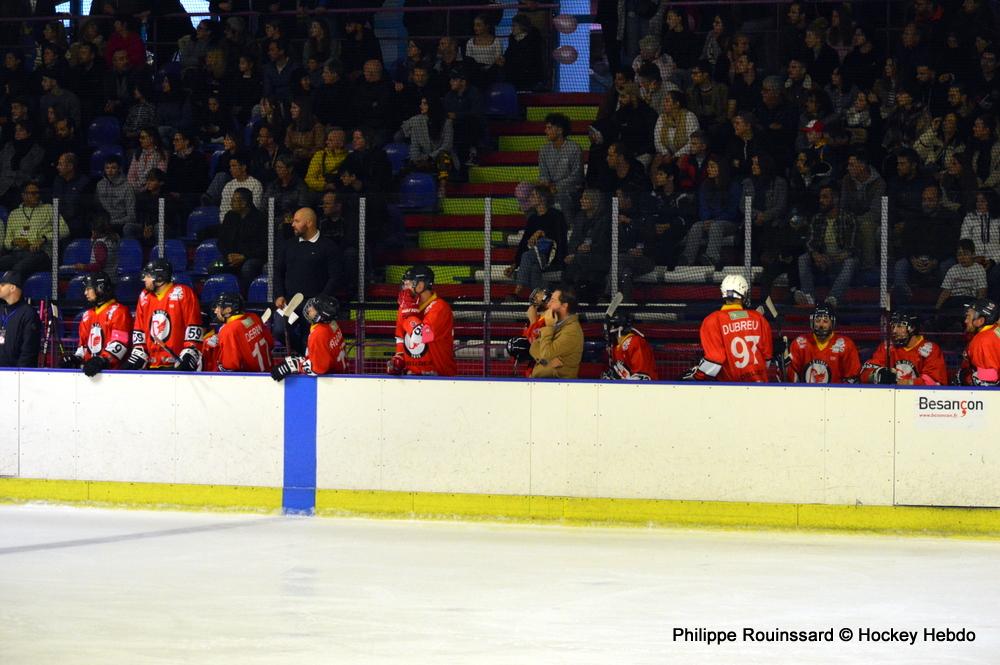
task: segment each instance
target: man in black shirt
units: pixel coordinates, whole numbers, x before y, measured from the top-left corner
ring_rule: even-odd
[[[40,337],[40,321],[35,309],[23,301],[23,281],[21,275],[14,271],[7,271],[0,279],[0,367],[37,367]]]

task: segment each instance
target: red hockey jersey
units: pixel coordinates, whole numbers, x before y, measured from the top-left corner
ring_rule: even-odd
[[[454,331],[452,310],[446,302],[434,295],[428,301],[418,308],[416,313],[402,302],[397,313],[396,338],[397,350],[404,353],[406,373],[416,375],[454,376],[457,372],[454,356]]]
[[[79,325],[79,345],[75,354],[83,362],[96,355],[100,355],[108,361],[110,369],[116,369],[127,355],[133,326],[133,320],[128,308],[111,299],[100,306],[86,310]]]
[[[523,329],[522,336],[528,340],[529,344],[534,342],[537,338],[541,329],[545,326],[545,319],[539,315],[535,322],[530,324]],[[532,358],[526,364],[522,372],[523,376],[530,379],[535,363]]]
[[[1000,382],[1000,329],[995,325],[987,325],[974,335],[968,344],[963,358],[962,369],[960,373],[961,382],[966,385],[997,386]]]
[[[206,364],[203,358],[203,365],[212,371],[271,372],[271,354],[274,344],[270,331],[261,321],[259,315],[252,313],[244,313],[231,316],[219,330],[214,365]]]
[[[773,355],[773,343],[770,325],[760,312],[745,309],[738,305],[725,305],[718,311],[714,312],[704,319],[700,328],[700,340],[704,355],[697,368],[696,379],[715,378],[721,381],[736,382],[768,382],[767,363]]]
[[[644,374],[654,381],[659,380],[652,348],[646,339],[640,334],[633,332],[622,337],[612,351],[612,362],[623,362],[630,374]]]
[[[175,363],[168,353],[162,349],[165,344],[178,357],[184,349],[191,348],[200,353],[202,337],[201,314],[197,297],[191,288],[180,284],[166,284],[154,294],[144,289],[140,295],[135,317],[132,341],[134,347],[141,347],[149,357],[148,368],[173,368]]]
[[[860,358],[856,346],[850,338],[834,333],[824,342],[819,342],[814,334],[797,337],[790,345],[790,362],[787,371],[787,381],[792,382],[815,383],[825,384],[854,383],[858,381],[861,368]]]
[[[316,375],[347,373],[348,369],[344,338],[341,330],[335,322],[319,323],[311,325],[307,346],[306,361],[301,364],[300,372],[305,374]]]
[[[862,383],[872,383],[874,371],[879,368],[888,366],[895,369],[898,385],[948,385],[947,368],[942,351],[937,344],[918,335],[912,338],[909,345],[905,347],[890,346],[890,361],[886,363],[886,349],[884,344],[880,344],[875,350],[872,356],[863,366],[861,376]]]
[[[202,365],[205,371],[218,371],[219,351],[219,336],[212,327],[208,327],[204,333],[201,346],[202,360]]]

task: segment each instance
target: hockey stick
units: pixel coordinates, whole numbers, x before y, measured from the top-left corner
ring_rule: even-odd
[[[47,305],[47,301],[43,300],[39,304],[39,312],[40,326],[42,330],[41,346],[39,356],[39,367],[45,367],[48,365],[48,349],[51,333],[49,322],[50,318]]]
[[[261,314],[261,322],[264,324],[268,323],[272,315],[272,311],[269,307]]]
[[[179,356],[174,353],[170,348],[168,348],[164,340],[162,340],[151,332],[150,337],[157,342],[161,349],[166,352],[175,363],[175,368],[181,364],[181,360]]]
[[[57,330],[54,330],[54,338],[60,359],[66,356],[61,337]],[[55,302],[51,302],[50,305],[51,314],[53,322],[56,322],[60,320],[60,316],[58,308]],[[53,323],[54,327],[59,324]]]
[[[300,292],[293,295],[284,308],[277,310],[278,314],[286,318],[284,329],[285,335],[285,344],[287,352],[291,352],[291,342],[290,327],[298,317],[295,314],[295,309],[300,305],[304,298],[302,293]],[[291,318],[294,314],[295,318]]]
[[[758,312],[775,323],[777,339],[780,341],[782,347],[779,353],[775,354],[775,362],[779,373],[778,382],[785,382],[786,378],[785,355],[787,351],[788,342],[782,331],[783,317],[780,316],[770,296],[768,296],[762,304],[757,309]]]
[[[623,301],[624,297],[622,291],[616,291],[611,300],[605,312],[605,338],[606,350],[608,361],[608,367],[611,368],[613,364],[612,353],[613,355],[613,348],[611,344],[610,334],[607,330],[607,320],[614,316],[617,310]]]

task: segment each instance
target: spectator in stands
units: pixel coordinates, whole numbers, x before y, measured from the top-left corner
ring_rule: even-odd
[[[82,125],[82,111],[80,99],[70,90],[62,87],[63,80],[60,74],[50,72],[43,75],[41,79],[41,85],[43,93],[39,100],[39,111],[43,116],[47,114],[49,108],[54,108],[61,117],[68,118],[76,128]]]
[[[229,164],[229,170],[232,179],[223,188],[220,204],[220,222],[224,219],[230,208],[233,192],[238,188],[246,188],[252,193],[252,204],[259,209],[262,203],[263,188],[260,181],[249,174],[248,161],[244,155],[238,154],[231,158]]]
[[[839,209],[839,192],[835,184],[829,183],[820,187],[819,198],[820,211],[810,221],[807,251],[799,256],[798,269],[801,287],[795,294],[795,302],[799,305],[811,306],[815,304],[815,271],[825,273],[834,281],[826,302],[834,307],[838,305],[851,282],[857,262],[855,255],[855,245],[857,230],[856,218],[850,213]]]
[[[275,163],[275,179],[266,185],[263,196],[264,200],[275,198],[275,219],[281,219],[292,216],[295,211],[309,203],[308,191],[302,180],[294,171],[295,161],[290,154],[285,153],[279,156]]]
[[[658,68],[653,63],[644,63],[641,67],[636,79],[639,87],[641,101],[657,113],[662,113],[664,99],[667,92],[677,88],[672,82],[664,85]]]
[[[1000,207],[994,190],[981,190],[975,193],[975,206],[964,218],[959,235],[960,238],[973,240],[977,251],[973,259],[987,271],[990,297],[995,299],[1000,290]]]
[[[959,229],[958,216],[941,205],[941,194],[937,184],[930,184],[922,191],[922,210],[920,215],[906,218],[902,225],[901,241],[902,254],[895,263],[893,292],[895,302],[908,302],[912,296],[912,286],[932,287],[938,283],[954,262],[955,242]]]
[[[171,238],[181,237],[185,230],[185,217],[177,200],[166,192],[164,187],[167,176],[161,169],[153,168],[147,174],[135,197],[136,222],[142,229],[139,239],[146,246],[151,246],[157,238],[159,219],[159,207],[160,199],[164,199],[164,212],[165,236]]]
[[[773,236],[784,231],[788,202],[788,185],[786,179],[775,173],[773,161],[765,152],[751,156],[751,175],[743,181],[743,194],[751,198],[750,218],[752,225],[752,246],[754,259],[758,259],[764,247],[774,246],[775,242]],[[741,201],[740,210],[745,210],[745,201]]]
[[[348,84],[343,78],[341,65],[337,63],[328,62],[324,64],[321,76],[321,84],[315,88],[312,94],[314,111],[319,121],[329,126],[349,127],[354,124],[352,104],[342,102],[350,96]]]
[[[644,64],[651,64],[657,67],[660,73],[660,78],[664,85],[673,84],[673,80],[676,74],[676,65],[673,59],[669,54],[661,52],[660,40],[652,35],[647,35],[639,41],[639,53],[632,62],[632,67],[637,75]]]
[[[906,82],[896,90],[896,105],[892,112],[886,117],[882,145],[888,152],[901,148],[912,148],[918,137],[922,135],[930,125],[931,117],[927,109],[920,103],[915,100],[912,84]]]
[[[968,160],[968,151],[947,156],[945,160],[945,170],[941,176],[942,204],[949,209],[961,213],[965,213],[975,209],[975,196],[977,189],[977,182]]]
[[[678,179],[675,184],[679,190],[689,192],[697,192],[704,181],[709,157],[707,143],[707,136],[703,131],[699,130],[692,133],[689,141],[690,151],[682,156],[675,162],[678,169]]]
[[[571,128],[571,122],[565,114],[553,113],[545,118],[545,132],[546,142],[539,151],[539,184],[547,186],[554,199],[554,204],[566,218],[573,218],[580,191],[583,185],[583,158],[581,146],[569,139]]]
[[[932,117],[941,117],[948,107],[947,94],[947,87],[939,82],[937,73],[932,65],[928,62],[918,63],[916,70],[916,80],[913,90],[916,101],[926,109],[927,109]]]
[[[292,294],[303,293],[304,302],[317,295],[333,295],[341,286],[345,267],[340,249],[333,240],[319,230],[317,216],[311,208],[302,208],[294,214],[292,224],[295,239],[284,243],[276,258],[274,282],[275,306],[282,309]],[[300,353],[304,353],[305,339],[308,333],[308,326],[301,323],[291,328],[292,347]],[[275,335],[279,338],[283,336],[284,317],[276,317]]]
[[[866,152],[862,147],[852,151],[847,161],[847,172],[841,183],[840,209],[855,216],[858,226],[858,240],[862,269],[873,269],[877,264],[878,249],[880,242],[878,233],[881,223],[881,215],[882,199],[886,192],[886,183],[871,164]]]
[[[526,299],[528,294],[534,289],[544,285],[544,271],[561,270],[566,252],[567,224],[563,214],[552,207],[552,196],[547,186],[539,185],[533,188],[529,201],[531,206],[524,231],[516,252],[514,263],[506,269],[506,276],[513,277],[516,267],[516,282],[514,297],[520,299]]]
[[[977,186],[981,188],[988,187],[1000,192],[1000,141],[997,140],[996,119],[991,115],[984,114],[977,117],[972,126],[972,138],[970,145],[972,152],[971,160],[973,171],[977,179]]]
[[[684,97],[682,93],[674,91],[670,91],[665,94],[659,117],[654,128],[653,137],[658,161],[669,163],[678,157],[688,154],[691,150],[690,142],[692,135],[699,129],[697,117],[684,107]]]
[[[630,153],[645,167],[650,164],[656,149],[654,142],[654,130],[658,117],[657,112],[647,106],[641,99],[638,85],[632,81],[624,85],[620,95],[618,108],[608,119],[595,123],[594,127],[601,135],[601,142],[607,144],[622,142]]]
[[[457,162],[454,158],[454,122],[446,117],[443,106],[438,99],[424,97],[420,100],[419,113],[403,122],[395,137],[395,141],[405,141],[409,143],[408,163],[415,170],[432,173],[439,177],[439,185],[443,197],[449,172],[456,167]]]
[[[532,378],[547,378],[568,379],[577,378],[584,347],[584,337],[577,313],[578,302],[576,293],[571,286],[566,285],[554,290],[542,319],[547,323],[539,330],[538,336],[530,347],[530,353],[536,364],[532,372]]]
[[[20,272],[9,270],[0,277],[0,315],[4,322],[4,344],[0,345],[0,367],[37,367],[39,355],[40,333],[40,321],[36,310],[23,299],[24,280]]]
[[[696,115],[702,128],[709,134],[709,146],[717,144],[725,130],[725,123],[728,123],[728,90],[725,85],[712,80],[711,75],[712,65],[703,59],[691,69],[692,86],[687,90],[687,108]]]
[[[464,63],[461,52],[455,39],[451,37],[441,37],[438,43],[437,52],[437,58],[433,67],[436,73],[445,81],[449,80],[452,71],[464,68]]]
[[[411,73],[410,79],[402,84],[396,83],[395,88],[397,93],[396,97],[399,113],[399,118],[406,119],[420,113],[420,101],[425,98],[439,102],[446,91],[440,89],[440,85],[431,80],[431,69],[427,62],[416,63]]]
[[[357,270],[351,269],[358,264],[359,244],[359,230],[357,219],[353,219],[344,214],[343,197],[340,193],[333,191],[326,191],[321,198],[321,207],[318,228],[323,234],[332,239],[341,249],[345,268],[344,283],[350,293],[356,292],[357,282]],[[370,276],[372,269],[370,245],[366,250],[367,255],[366,264],[367,271]]]
[[[630,153],[625,144],[621,142],[617,142],[610,145],[607,150],[606,162],[608,169],[604,170],[606,174],[600,187],[601,191],[611,194],[619,189],[633,193],[647,192],[651,189],[651,185],[643,167]]]
[[[179,40],[178,51],[181,66],[183,70],[197,69],[205,59],[209,50],[217,46],[221,37],[221,27],[218,22],[210,18],[204,18],[198,22],[193,39],[189,35]],[[233,8],[211,8],[213,12],[233,11]],[[233,4],[227,0],[225,4]]]
[[[127,174],[127,181],[133,189],[138,190],[145,184],[146,176],[151,169],[155,168],[165,172],[168,167],[168,156],[160,138],[159,132],[151,126],[140,130],[138,137],[139,146],[134,153]]]
[[[822,89],[829,100],[831,105],[831,110],[838,120],[843,118],[848,109],[854,104],[857,96],[860,92],[858,88],[847,80],[844,76],[842,66],[835,67],[831,75],[831,82]]]
[[[830,83],[832,73],[839,64],[840,60],[838,55],[834,49],[826,43],[825,34],[825,24],[815,22],[806,29],[804,40],[805,49],[803,64],[811,77],[815,85],[821,87]]]
[[[78,158],[73,152],[67,152],[59,157],[56,167],[57,174],[53,181],[52,190],[53,199],[59,199],[59,211],[66,221],[70,229],[72,237],[77,238],[85,237],[88,230],[84,218],[87,194],[91,183],[89,177],[84,173],[78,172],[77,165]]]
[[[640,198],[640,206],[645,208],[648,219],[644,230],[646,235],[645,241],[656,264],[667,266],[671,271],[676,266],[682,240],[697,217],[697,199],[695,193],[682,190],[678,188],[679,172],[676,164],[661,164],[653,170],[653,190],[650,196]]]
[[[368,248],[384,246],[388,229],[388,215],[387,198],[385,192],[370,184],[365,179],[365,174],[357,167],[357,163],[348,159],[340,169],[340,187],[337,198],[342,204],[342,211],[354,228],[360,228],[360,198],[366,198],[365,228]]]
[[[91,219],[91,250],[88,263],[76,263],[73,267],[76,271],[86,273],[103,272],[110,276],[113,281],[117,279],[118,258],[120,238],[111,225],[106,215],[96,214]]]
[[[267,47],[267,54],[269,61],[263,70],[263,91],[265,96],[272,96],[280,100],[289,101],[292,97],[293,84],[298,78],[299,65],[291,60],[288,54],[288,42],[281,40],[271,40]]]
[[[210,144],[222,142],[225,133],[232,130],[233,126],[232,117],[228,109],[224,108],[221,94],[214,93],[207,96],[205,104],[197,106],[194,118],[194,128],[201,142]]]
[[[126,54],[130,69],[138,71],[146,67],[146,48],[140,36],[135,30],[135,20],[130,16],[117,16],[114,20],[114,32],[108,39],[105,49],[105,58],[108,65],[112,65],[115,52],[121,51]]]
[[[363,19],[358,16],[348,15],[344,22],[344,30],[347,36],[341,44],[341,61],[348,80],[353,82],[361,76],[363,68],[366,62],[374,60],[380,63],[384,60],[379,41],[371,28],[364,24]]]
[[[70,45],[67,57],[71,65],[75,67],[80,61],[79,51],[85,44],[94,48],[95,52],[103,54],[104,48],[104,37],[101,33],[99,24],[95,19],[89,18],[82,22],[76,36],[77,40]]]
[[[135,83],[132,90],[132,102],[128,109],[122,128],[122,135],[130,145],[135,145],[138,140],[138,135],[141,129],[147,127],[155,127],[159,125],[156,113],[156,107],[148,100],[149,90],[148,82],[140,80]]]
[[[468,166],[476,165],[478,149],[484,138],[486,129],[482,94],[475,88],[469,86],[466,74],[461,67],[456,67],[450,74],[450,89],[443,100],[446,113],[455,124],[455,140],[457,157]]]
[[[919,137],[914,146],[923,163],[922,167],[940,175],[946,170],[946,162],[948,155],[966,151],[965,139],[961,132],[958,115],[950,112],[940,117],[935,117],[932,121],[931,126]]]
[[[510,39],[502,60],[502,69],[503,79],[515,86],[516,90],[533,90],[539,88],[547,78],[545,67],[546,57],[543,41],[538,29],[534,27],[526,14],[518,13],[512,19]]]
[[[246,293],[250,284],[262,271],[267,258],[267,219],[253,204],[253,197],[251,191],[242,187],[234,190],[230,204],[230,209],[223,220],[219,229],[218,246],[227,271],[238,275],[242,293]]]
[[[371,131],[375,145],[381,146],[394,134],[396,126],[395,90],[391,81],[384,77],[382,61],[371,59],[364,64],[362,79],[358,81],[353,92],[351,101],[353,105],[354,115],[362,127]]]
[[[326,21],[316,17],[309,23],[307,40],[303,46],[303,60],[312,58],[321,63],[326,62],[337,55],[337,46],[331,38],[329,26]]]
[[[785,96],[792,104],[801,109],[804,106],[805,98],[814,88],[814,84],[803,63],[803,58],[793,58],[787,62],[786,71],[786,77],[784,81]]]
[[[869,30],[859,25],[854,28],[852,44],[852,50],[843,57],[842,71],[846,80],[856,85],[863,92],[871,89],[879,73],[879,63],[874,46],[869,37]]]
[[[56,162],[61,155],[67,152],[80,156],[86,154],[87,150],[77,134],[75,126],[65,117],[56,117],[47,130],[42,142],[42,146],[44,151],[43,164],[41,171],[43,180],[49,181],[54,177]],[[54,109],[50,109],[50,114],[54,115]]]
[[[585,189],[580,197],[579,210],[575,216],[570,234],[564,264],[563,278],[565,283],[572,285],[582,297],[588,300],[598,296],[603,291],[610,267],[611,253],[610,245],[611,237],[611,219],[604,195],[598,189]]]
[[[727,146],[725,155],[731,172],[734,178],[741,180],[750,177],[753,157],[766,152],[765,144],[755,133],[753,116],[748,113],[739,113],[732,118],[733,136]]]
[[[249,121],[252,109],[259,100],[262,89],[262,81],[257,69],[257,63],[249,54],[241,54],[238,60],[236,74],[227,80],[227,95],[233,115],[241,126]]]
[[[642,210],[634,201],[639,195],[620,190],[615,193],[619,203],[618,225],[619,247],[618,257],[619,265],[618,285],[609,284],[609,294],[620,290],[626,299],[631,300],[632,292],[635,279],[652,271],[656,265],[651,257],[652,247],[647,248],[645,241],[649,235],[647,230],[652,228],[654,221],[652,209]]]
[[[724,17],[720,12],[712,13],[711,27],[706,34],[701,53],[701,60],[710,66],[705,70],[709,75],[713,74],[716,67],[724,58],[730,43],[730,34],[727,28],[728,17]]]
[[[27,182],[39,174],[44,160],[44,150],[33,137],[31,124],[26,121],[18,121],[14,126],[13,140],[6,144],[0,151],[0,198],[8,208],[13,206],[18,199],[18,192]]]
[[[759,103],[762,85],[755,63],[746,55],[741,55],[733,64],[733,76],[729,86],[728,113],[732,115],[738,112],[752,112]]]
[[[481,14],[475,17],[473,21],[473,36],[467,41],[465,49],[466,64],[472,68],[470,73],[472,84],[484,90],[499,78],[500,69],[504,63],[503,56],[503,46],[500,40],[495,36],[495,26],[487,15]]]
[[[661,4],[661,8],[666,8],[664,17],[665,29],[662,34],[661,42],[664,53],[670,56],[679,70],[686,72],[696,63],[700,56],[701,48],[695,35],[688,29],[686,12],[683,8]]]
[[[263,182],[269,182],[275,178],[275,163],[282,152],[279,139],[280,131],[277,127],[269,124],[264,124],[256,129],[256,147],[249,157],[251,170],[254,176]]]
[[[365,184],[365,190],[371,192],[386,193],[390,191],[392,175],[392,167],[384,150],[376,146],[369,130],[355,129],[352,135],[352,150],[348,155],[341,166],[341,171],[348,166]]]
[[[49,250],[49,242],[52,231],[54,210],[51,204],[42,204],[40,197],[40,188],[37,182],[30,181],[22,188],[22,205],[11,211],[6,223],[6,232],[3,243],[3,253],[0,257],[0,271],[14,270],[26,277],[36,272],[48,270],[51,265]],[[69,238],[69,228],[60,214],[59,221],[59,240],[63,241]]]
[[[327,189],[327,185],[336,174],[340,166],[348,155],[345,145],[346,136],[343,128],[336,126],[329,129],[327,133],[324,148],[318,151],[312,156],[305,179],[306,185],[314,192],[321,192]]]
[[[974,241],[965,237],[959,241],[956,256],[956,262],[948,270],[941,284],[941,290],[934,308],[939,311],[956,310],[963,310],[971,300],[986,298],[988,289],[987,275],[983,265],[975,261],[977,250]]]
[[[135,195],[133,188],[128,183],[125,175],[122,171],[122,158],[113,154],[106,158],[103,171],[104,176],[97,184],[97,200],[100,206],[109,217],[110,223],[120,231],[120,235],[126,238],[139,238],[142,234],[142,227],[136,222]]]
[[[71,69],[71,74],[67,84],[77,95],[81,106],[81,127],[89,124],[96,116],[101,114],[105,103],[104,90],[105,77],[106,71],[102,60],[98,57],[96,48],[91,44],[82,42],[78,50],[77,64]]]
[[[208,165],[204,155],[195,150],[190,132],[178,131],[172,136],[173,153],[169,158],[166,174],[166,190],[178,203],[184,217],[196,206],[209,184]]]
[[[706,178],[699,191],[699,220],[692,225],[685,239],[681,265],[715,265],[717,270],[721,268],[721,249],[724,238],[735,235],[740,220],[739,209],[740,188],[738,183],[732,181],[725,160],[714,155],[709,157],[706,169]],[[705,250],[699,258],[699,251],[704,244]]]
[[[753,113],[762,130],[762,138],[771,149],[771,155],[775,160],[776,166],[780,171],[791,165],[794,153],[792,148],[798,131],[798,116],[795,107],[784,98],[781,78],[775,76],[769,76],[763,81],[761,89],[761,103]]]
[[[313,154],[322,149],[325,142],[325,128],[316,119],[312,112],[308,99],[299,99],[292,102],[290,106],[291,123],[285,133],[284,143],[286,148],[290,150],[301,170],[304,173]]]
[[[192,107],[188,97],[180,86],[180,78],[172,73],[168,73],[163,76],[160,86],[160,91],[154,96],[157,120],[159,124],[159,133],[163,141],[169,141],[175,132],[189,129],[193,123]],[[259,93],[259,82],[256,89]]]

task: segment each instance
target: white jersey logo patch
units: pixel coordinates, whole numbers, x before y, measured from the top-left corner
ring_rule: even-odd
[[[419,323],[412,331],[405,336],[404,341],[404,345],[408,354],[413,357],[418,358],[423,356],[426,352],[427,346],[423,339],[424,325]]]
[[[831,382],[830,369],[826,362],[820,360],[812,360],[806,367],[804,371],[804,379],[805,383],[816,384],[827,384]]]
[[[95,355],[99,354],[104,348],[103,341],[103,332],[100,325],[96,322],[91,325],[87,339],[87,347],[92,354]]]
[[[897,380],[914,380],[919,377],[919,372],[914,364],[908,360],[902,359],[896,361],[895,368]]]
[[[164,310],[155,310],[152,315],[150,322],[150,335],[158,341],[165,341],[170,338],[171,330],[171,324],[169,314]]]

